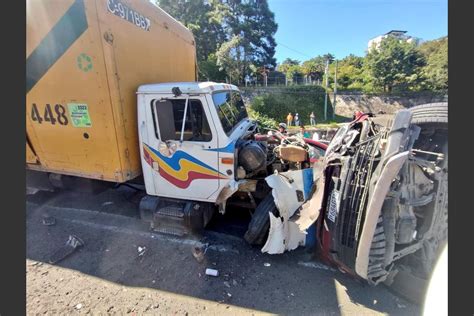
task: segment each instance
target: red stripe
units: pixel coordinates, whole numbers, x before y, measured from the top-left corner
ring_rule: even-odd
[[[184,181],[173,177],[160,168],[159,171],[160,175],[169,182],[178,187],[182,189],[189,187],[190,183],[194,180],[199,179],[218,179],[221,177],[217,176],[214,176],[193,171],[188,172],[188,179]]]

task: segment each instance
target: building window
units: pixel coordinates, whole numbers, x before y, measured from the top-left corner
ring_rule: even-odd
[[[206,142],[211,141],[212,137],[208,121],[201,102],[198,100],[189,99],[185,118],[185,111],[186,99],[175,99],[173,100],[167,99],[165,100],[153,100],[151,104],[156,137],[164,141],[175,140]],[[184,130],[182,130],[183,125],[184,120]],[[155,123],[157,119],[158,124]]]

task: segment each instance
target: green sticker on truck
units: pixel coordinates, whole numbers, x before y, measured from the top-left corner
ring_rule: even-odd
[[[77,103],[69,103],[67,104],[71,120],[72,123],[74,127],[91,127],[92,125],[88,110],[88,108],[87,104]]]

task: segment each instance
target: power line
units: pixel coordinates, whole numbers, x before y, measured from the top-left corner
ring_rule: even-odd
[[[279,42],[276,42],[277,44],[282,46],[299,54],[309,58],[312,58],[312,56],[309,56],[309,55],[298,51],[286,45]]]

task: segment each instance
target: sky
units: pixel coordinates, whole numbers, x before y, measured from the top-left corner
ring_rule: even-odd
[[[368,40],[391,30],[404,30],[409,35],[426,40],[431,40],[447,35],[447,0],[268,0],[269,6],[275,17],[278,28],[275,37],[277,44],[275,57],[279,63],[288,57],[302,61],[318,55],[322,55],[329,52],[339,59],[352,53],[359,56],[364,56]]]

